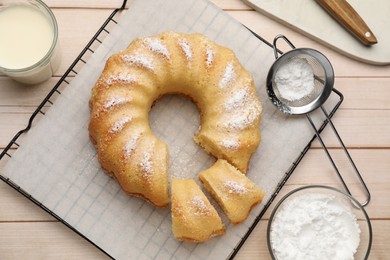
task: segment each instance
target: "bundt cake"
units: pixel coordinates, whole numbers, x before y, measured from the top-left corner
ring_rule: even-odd
[[[247,177],[230,164],[224,160],[219,159],[213,166],[199,174],[199,178],[206,189],[219,204],[233,224],[237,224],[243,222],[248,216],[252,208],[256,205],[261,202],[265,194],[260,188]]]
[[[164,94],[182,94],[193,100],[198,106],[200,113],[200,127],[194,138],[197,143],[213,156],[224,159],[244,173],[248,170],[249,159],[260,143],[260,123],[262,108],[257,96],[252,77],[242,66],[232,51],[209,40],[205,36],[198,34],[187,34],[172,32],[167,32],[154,36],[135,39],[126,49],[109,57],[102,73],[92,90],[92,96],[90,100],[91,114],[89,125],[90,137],[96,145],[100,164],[107,173],[116,178],[123,189],[128,193],[143,197],[155,205],[163,207],[169,204],[168,187],[168,154],[167,145],[156,137],[151,131],[148,120],[148,114],[154,102]]]
[[[193,179],[172,179],[172,188],[171,192],[172,200],[172,207],[171,211],[172,219],[172,230],[176,239],[181,240],[185,240],[193,242],[202,242],[219,235],[225,234],[225,229],[221,219],[216,210],[211,204],[200,188]]]

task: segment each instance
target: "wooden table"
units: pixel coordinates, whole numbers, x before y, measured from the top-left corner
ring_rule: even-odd
[[[370,259],[390,259],[390,250],[388,246],[390,239],[390,114],[390,66],[374,66],[361,63],[345,57],[299,34],[256,12],[238,0],[212,0],[219,6],[232,16],[271,42],[275,34],[283,33],[297,46],[311,47],[324,53],[333,64],[336,76],[335,85],[345,96],[345,100],[334,118],[334,122],[372,193],[372,201],[366,208],[372,222],[374,238]],[[45,83],[34,86],[23,86],[4,76],[0,76],[0,146],[2,150],[17,131],[25,127],[30,115],[92,36],[115,7],[120,6],[122,0],[82,0],[76,1],[54,0],[45,1],[52,9],[58,19],[63,60],[60,69],[54,77]],[[15,191],[4,183],[0,181],[0,259],[107,259],[104,254]],[[318,142],[314,142],[312,147],[287,183],[278,197],[297,187],[310,184],[324,184],[342,188]],[[266,240],[266,227],[271,208],[257,227],[239,253],[237,259],[269,259]],[[342,171],[348,175],[352,172],[330,129],[325,129],[323,136],[339,164]],[[346,178],[354,193],[359,194],[359,186],[354,178]],[[5,164],[0,162],[0,169]]]

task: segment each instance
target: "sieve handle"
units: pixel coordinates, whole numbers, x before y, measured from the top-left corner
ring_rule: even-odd
[[[366,200],[360,204],[364,207],[370,202],[371,196],[369,190],[364,181],[357,168],[348,151],[336,129],[329,116],[325,109],[321,105],[321,109],[325,116],[332,129],[344,151],[358,178],[366,194]],[[337,167],[335,163],[326,146],[321,137],[319,132],[318,132],[316,127],[309,114],[305,114],[308,119],[315,132],[317,138],[321,144],[323,148],[339,178],[339,179],[344,187],[348,194],[352,196],[352,195],[349,189]]]
[[[279,34],[281,35],[278,35],[274,38],[273,43],[273,47],[274,51],[275,59],[278,59],[279,57],[278,53],[284,54],[283,53],[283,52],[277,49],[277,40],[282,39],[287,42],[288,45],[293,49],[295,49],[295,46],[291,43],[292,42],[288,40],[288,38],[283,35]]]

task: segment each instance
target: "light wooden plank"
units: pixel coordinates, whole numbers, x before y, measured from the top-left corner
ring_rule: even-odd
[[[342,104],[342,109],[377,109],[375,110],[383,109],[390,110],[390,91],[388,91],[390,84],[390,77],[386,78],[336,78],[335,81],[334,87],[343,93],[344,97],[344,100]]]
[[[386,147],[390,147],[390,121],[388,120],[390,117],[390,110],[339,110],[332,120],[336,128],[344,143],[348,147],[360,148],[367,147],[373,147],[377,148]],[[340,147],[336,137],[330,126],[328,126],[321,135],[327,147]],[[313,143],[313,147],[321,147],[318,141],[316,139]]]
[[[0,111],[0,147],[1,149],[5,147],[19,130],[24,129],[27,125],[30,114],[22,113],[1,113]]]
[[[59,222],[37,222],[31,223],[28,222],[24,223],[0,223],[0,259],[86,259],[108,259],[108,257],[88,242]]]
[[[56,74],[58,76],[63,75],[66,70],[93,36],[111,13],[111,10],[99,9],[100,10],[88,9],[79,9],[76,11],[73,9],[54,9],[53,11],[57,19],[59,30],[59,40],[62,62]]]
[[[32,86],[28,85],[19,84],[19,83],[7,77],[0,77],[0,112],[20,112],[20,107],[37,107],[42,101],[58,81],[60,79],[57,77],[50,78],[49,80],[41,84]]]
[[[238,253],[236,259],[240,260],[253,259],[269,260],[271,257],[268,250],[267,240],[266,235],[267,237],[267,230],[268,220],[261,220],[258,224]]]
[[[319,50],[321,52],[328,57],[334,68],[336,77],[352,76],[357,77],[382,77],[380,76],[389,77],[390,75],[390,66],[379,66],[371,65],[356,61],[341,55],[325,46],[300,34],[257,12],[253,11],[227,11],[231,16],[257,33],[271,43],[276,35],[281,34],[285,34],[296,47],[307,47]],[[281,41],[279,46],[284,52],[292,49]]]
[[[289,181],[290,184],[299,184],[306,185],[320,183],[333,185],[331,184],[339,183],[338,178],[329,161],[325,153],[322,149],[310,149],[300,163],[295,171],[292,175]],[[390,187],[390,174],[387,174],[390,168],[390,149],[350,149],[349,152],[355,163],[361,175],[368,184],[387,183]],[[344,180],[349,184],[359,182],[355,175],[355,173],[350,164],[348,159],[345,155],[343,150],[339,149],[335,149],[330,151],[337,166],[344,177]]]

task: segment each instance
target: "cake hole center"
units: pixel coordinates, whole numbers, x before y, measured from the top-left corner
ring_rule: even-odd
[[[215,162],[215,158],[206,153],[203,149],[194,142],[193,137],[197,132],[200,126],[200,115],[197,106],[187,98],[181,95],[166,95],[157,100],[149,113],[149,120],[151,129],[157,137],[168,145],[169,153],[169,172],[170,178],[195,178],[199,172],[208,168]]]

